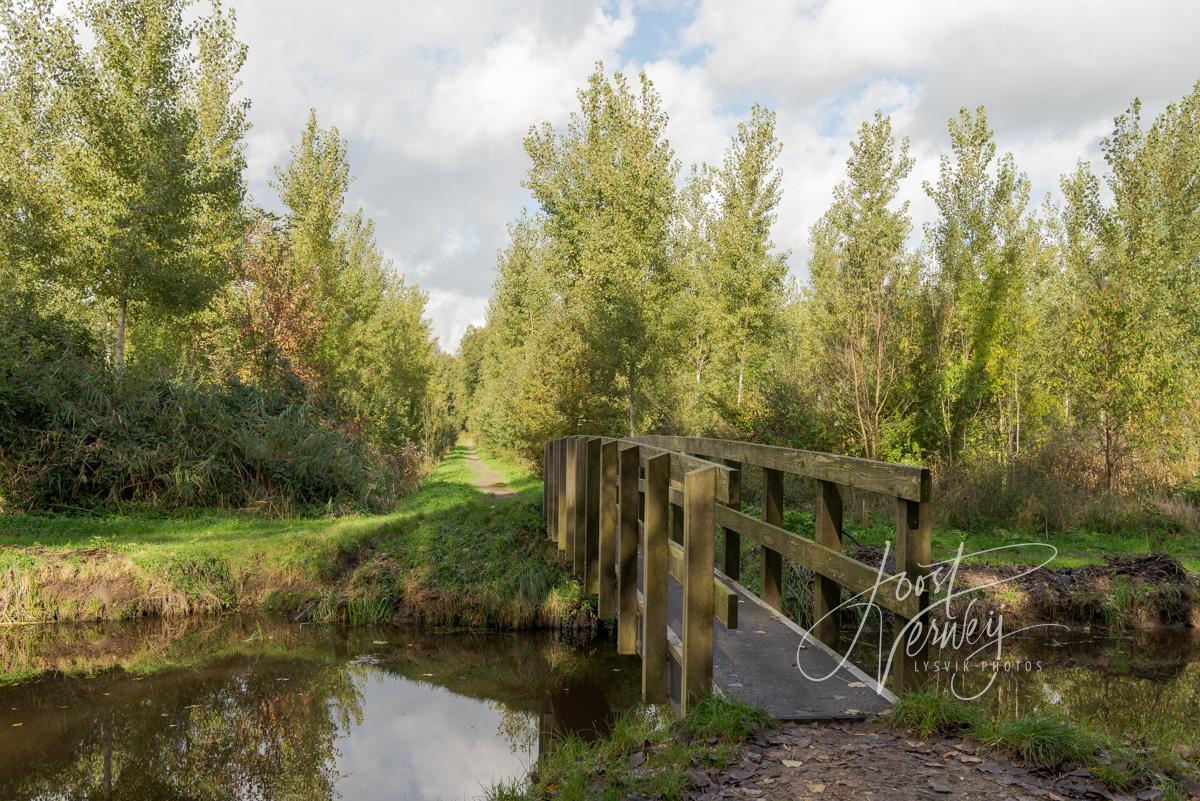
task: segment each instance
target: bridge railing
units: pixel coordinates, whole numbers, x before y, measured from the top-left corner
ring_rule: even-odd
[[[619,652],[642,654],[643,690],[646,700],[660,700],[668,690],[668,653],[680,667],[680,703],[683,708],[709,691],[712,681],[713,617],[729,628],[737,627],[738,592],[750,593],[741,583],[741,536],[760,542],[763,550],[760,598],[770,607],[782,609],[784,556],[814,572],[812,635],[832,650],[838,650],[843,587],[852,594],[870,592],[883,568],[855,560],[842,552],[843,500],[848,487],[880,494],[895,503],[895,573],[887,574],[873,601],[894,613],[895,631],[923,617],[929,594],[895,593],[892,583],[904,578],[914,582],[929,568],[931,545],[931,483],[928,469],[843,456],[719,439],[651,435],[626,439],[574,435],[545,443],[545,505],[548,532],[589,593],[599,594],[599,617],[617,620]],[[786,473],[816,480],[816,537],[811,540],[783,528],[783,477]],[[762,519],[750,516],[741,510],[741,478],[747,467],[764,470]],[[911,650],[897,647],[893,675],[901,687],[915,680],[915,666],[927,657],[923,648]],[[667,575],[684,587],[682,633],[667,628]],[[723,539],[723,562],[719,569],[714,563],[714,529],[719,525]],[[639,543],[643,551],[643,590],[638,592],[637,559]]]

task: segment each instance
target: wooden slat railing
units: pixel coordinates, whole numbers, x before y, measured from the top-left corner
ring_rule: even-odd
[[[668,658],[674,658],[681,668],[680,704],[684,710],[712,689],[713,618],[729,628],[737,628],[738,591],[750,592],[739,584],[741,537],[759,542],[764,550],[761,599],[779,610],[783,593],[784,556],[814,571],[813,620],[825,619],[811,633],[836,650],[839,633],[838,615],[826,615],[840,604],[843,587],[856,595],[875,585],[881,569],[855,560],[841,552],[843,492],[846,486],[894,497],[897,509],[896,574],[889,576],[874,601],[895,613],[897,627],[920,616],[927,599],[910,595],[898,601],[888,585],[904,576],[913,580],[928,568],[930,544],[929,470],[849,457],[718,439],[656,436],[622,439],[592,436],[572,436],[552,440],[545,445],[545,508],[548,533],[589,592],[597,594],[599,616],[617,620],[618,651],[642,654],[643,694],[647,701],[664,701],[668,692]],[[783,474],[812,477],[818,481],[815,540],[783,529]],[[763,520],[741,512],[741,472],[749,466],[764,469]],[[682,633],[667,630],[667,579],[670,575],[683,587]],[[898,648],[896,678],[903,685],[924,654],[909,654]],[[719,525],[724,546],[721,570],[714,563],[714,532]],[[636,586],[639,544],[643,555],[642,588]]]

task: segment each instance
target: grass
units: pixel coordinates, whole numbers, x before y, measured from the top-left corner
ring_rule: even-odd
[[[455,447],[417,492],[390,514],[315,518],[270,519],[215,512],[182,517],[30,515],[0,516],[0,622],[128,618],[243,609],[292,610],[307,602],[315,619],[372,624],[400,615],[436,625],[519,628],[569,616],[582,604],[578,585],[558,567],[540,517],[540,482],[529,472],[484,455],[487,465],[502,476],[517,496],[504,500],[478,491],[465,446]]]
[[[696,705],[681,719],[674,719],[660,707],[637,707],[618,718],[607,735],[590,742],[573,735],[558,740],[539,760],[536,771],[528,780],[497,785],[486,792],[489,801],[524,801],[554,797],[555,801],[609,800],[637,797],[676,799],[693,785],[692,772],[698,767],[723,769],[738,752],[740,744],[756,732],[773,724],[765,710],[713,694]]]
[[[1149,786],[1161,786],[1167,798],[1178,780],[1195,772],[1195,768],[1169,747],[1117,739],[1080,721],[1070,721],[1050,711],[1018,717],[991,718],[974,705],[953,699],[934,689],[909,693],[901,697],[884,718],[887,723],[923,736],[961,736],[975,739],[987,746],[1010,754],[1036,767],[1055,769],[1078,767],[1086,768],[1100,781],[1119,793]]]

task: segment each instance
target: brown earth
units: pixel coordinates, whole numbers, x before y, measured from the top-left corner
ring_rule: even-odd
[[[994,754],[978,743],[944,738],[917,739],[874,722],[834,722],[807,724],[785,724],[779,731],[755,736],[736,761],[723,770],[693,776],[698,785],[684,797],[692,800],[745,799],[749,801],[804,801],[819,799],[896,801],[942,799],[962,799],[970,801],[1015,801],[1081,799],[1116,801],[1152,801],[1163,796],[1159,789],[1144,790],[1131,795],[1118,795],[1092,779],[1088,771],[1041,771],[1026,767],[1001,754]],[[1200,799],[1200,783],[1188,788]]]
[[[469,463],[475,475],[475,486],[482,492],[501,498],[510,498],[516,496],[516,492],[511,489],[500,474],[482,462],[474,446],[468,444],[466,454]]]

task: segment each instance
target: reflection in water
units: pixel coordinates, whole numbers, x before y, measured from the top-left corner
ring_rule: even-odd
[[[0,798],[7,799],[391,799],[458,798],[475,795],[498,779],[523,775],[552,731],[602,729],[615,709],[637,703],[637,663],[603,648],[578,648],[542,635],[433,635],[401,629],[344,632],[329,628],[226,620],[173,632],[170,639],[143,626],[46,629],[0,635],[0,650],[9,679],[54,664],[58,670],[0,688]],[[17,639],[42,638],[35,646]]]
[[[999,670],[981,669],[978,655],[964,668],[971,647],[959,652],[945,651],[932,655],[928,676],[938,686],[949,691],[952,680],[958,696],[969,697],[981,691],[994,676],[994,683],[977,700],[994,714],[1016,717],[1054,708],[1072,718],[1087,721],[1117,734],[1200,747],[1200,678],[1200,631],[1189,629],[1145,631],[1122,635],[1104,635],[1087,632],[1047,629],[1004,638],[1001,658],[992,653],[984,658],[989,662],[998,662]],[[852,656],[856,663],[873,673],[877,657],[868,644],[861,643]],[[932,663],[944,666],[934,670]]]

